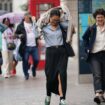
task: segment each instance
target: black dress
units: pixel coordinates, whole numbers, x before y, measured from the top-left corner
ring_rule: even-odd
[[[62,89],[63,95],[65,98],[67,86],[67,65],[68,59],[64,46],[61,46],[57,48],[55,47],[51,47],[47,48],[46,53],[46,61],[45,70],[47,82],[46,84],[47,86],[47,90],[51,92],[59,95],[58,86],[58,74],[60,74]]]

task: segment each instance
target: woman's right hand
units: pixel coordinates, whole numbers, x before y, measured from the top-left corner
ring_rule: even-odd
[[[22,39],[24,38],[24,34],[19,34],[19,38]]]
[[[24,34],[19,34],[14,36],[17,38],[22,39],[24,38]]]

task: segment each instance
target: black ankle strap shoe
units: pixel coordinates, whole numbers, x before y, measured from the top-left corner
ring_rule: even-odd
[[[97,96],[94,98],[94,102],[96,102],[98,104],[102,103],[101,102],[100,98],[101,97]]]

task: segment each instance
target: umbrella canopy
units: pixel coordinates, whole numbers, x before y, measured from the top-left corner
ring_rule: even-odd
[[[24,13],[18,13],[10,12],[12,13],[7,13],[3,15],[0,16],[0,21],[1,23],[4,18],[9,18],[11,23],[14,23],[12,24],[21,22],[24,16]]]

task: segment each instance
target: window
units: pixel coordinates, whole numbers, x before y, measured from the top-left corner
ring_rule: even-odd
[[[12,7],[12,3],[10,3],[10,11],[11,13],[13,8]]]
[[[39,7],[40,11],[46,11],[52,7],[52,5],[50,4],[40,4]]]
[[[6,2],[4,5],[4,9],[7,11],[8,10],[8,6]]]
[[[92,11],[94,12],[96,9],[101,8],[105,9],[105,0],[93,0],[92,3],[92,8],[93,6]]]
[[[36,7],[36,16],[38,17],[43,13],[48,10],[54,5],[50,4],[37,4]]]
[[[91,13],[92,11],[92,0],[79,0],[79,4],[78,5],[79,9],[79,13]]]
[[[12,4],[13,0],[0,0],[0,10],[4,10],[10,12],[12,11]]]
[[[2,3],[0,3],[0,10],[2,10]]]

